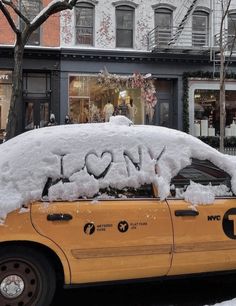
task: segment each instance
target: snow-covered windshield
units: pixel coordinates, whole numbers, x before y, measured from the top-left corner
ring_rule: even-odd
[[[60,199],[67,200],[73,200],[79,197],[92,197],[97,194],[99,190],[110,187],[120,189],[127,187],[137,188],[142,185],[153,183],[157,185],[160,198],[164,199],[169,195],[171,178],[175,176],[179,171],[191,163],[191,158],[202,160],[207,159],[229,174],[231,178],[232,191],[236,193],[236,157],[222,154],[191,135],[175,130],[162,127],[145,125],[134,125],[124,116],[111,117],[110,123],[77,124],[48,127],[30,131],[22,134],[0,145],[0,217],[4,219],[7,213],[32,201],[41,199],[43,190],[49,178],[55,183],[48,189],[48,197],[49,201]]]

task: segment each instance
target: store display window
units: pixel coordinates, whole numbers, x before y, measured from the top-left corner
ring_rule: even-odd
[[[194,90],[194,135],[198,137],[203,136],[219,136],[220,132],[220,92],[219,90],[199,89]],[[228,137],[232,136],[236,136],[236,90],[227,90],[225,95],[226,105],[226,117],[225,136]]]
[[[6,128],[7,121],[9,110],[11,97],[12,91],[12,72],[10,71],[6,71],[2,70],[4,71],[0,71],[0,118],[0,133],[2,134],[3,132]]]
[[[69,114],[74,123],[101,122],[109,121],[110,116],[115,115],[125,115],[136,124],[144,124],[144,108],[142,100],[141,88],[119,88],[119,89],[99,84],[97,80],[97,76],[85,75],[69,75],[69,99],[68,103],[69,107]]]

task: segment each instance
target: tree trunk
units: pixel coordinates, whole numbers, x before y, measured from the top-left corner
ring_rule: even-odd
[[[222,1],[222,17],[220,27],[220,95],[219,99],[220,109],[220,152],[224,153],[224,147],[225,127],[225,121],[226,116],[225,105],[225,60],[224,53],[225,51],[224,22],[226,15],[226,11],[224,11],[224,6]]]
[[[220,74],[220,152],[224,153],[224,147],[225,129],[225,86],[224,71],[221,70],[223,70],[221,67]]]
[[[219,100],[220,106],[220,152],[224,153],[224,145],[225,127],[226,118],[225,103],[225,80],[224,61],[224,55],[222,50],[221,54],[220,63],[220,102]]]
[[[22,79],[23,81],[22,70],[24,49],[24,45],[22,41],[21,37],[17,37],[17,40],[14,49],[14,66],[12,80],[12,94],[11,98],[7,124],[6,129],[6,141],[22,132],[23,111],[22,94]]]

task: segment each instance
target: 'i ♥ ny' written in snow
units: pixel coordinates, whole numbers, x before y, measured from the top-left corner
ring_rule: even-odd
[[[138,146],[131,151],[121,149],[110,151],[104,151],[103,153],[99,154],[95,152],[87,153],[81,160],[81,155],[78,161],[78,155],[69,155],[61,156],[61,174],[62,180],[60,181],[49,189],[49,199],[54,200],[57,198],[59,189],[64,189],[62,197],[63,199],[68,197],[67,192],[69,192],[71,198],[78,197],[78,193],[81,196],[92,196],[98,193],[99,189],[110,187],[121,189],[125,187],[133,187],[138,188],[141,184],[150,183],[157,174],[157,164],[166,149],[164,147],[159,154],[154,156],[148,148],[143,146]],[[72,169],[71,165],[76,165],[76,169]],[[67,179],[65,184],[63,184],[63,179],[65,182],[65,178]]]
[[[229,174],[231,178],[231,189],[236,194],[236,157],[222,154],[191,135],[175,130],[157,126],[139,125],[133,125],[130,120],[122,116],[115,116],[107,123],[83,124],[76,124],[42,128],[24,133],[0,145],[0,218],[4,218],[8,212],[21,207],[30,202],[42,199],[42,194],[49,177],[53,183],[48,190],[48,198],[51,202],[56,199],[71,200],[80,197],[94,197],[100,189],[111,187],[119,189],[126,187],[137,188],[146,183],[154,183],[157,187],[160,199],[165,199],[170,193],[171,179],[178,174],[180,170],[191,164],[191,159],[208,160]],[[209,191],[199,192],[199,186],[191,184],[191,189],[188,193],[186,200],[193,203],[212,202],[213,196],[199,199],[199,194],[207,194]],[[191,196],[196,189],[193,202]]]

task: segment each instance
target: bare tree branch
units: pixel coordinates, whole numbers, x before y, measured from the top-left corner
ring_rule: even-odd
[[[22,13],[12,1],[4,0],[2,0],[3,3],[10,6],[21,19],[23,19],[26,24],[30,24],[30,20],[24,15]]]
[[[63,11],[67,9],[73,9],[73,8],[77,2],[77,0],[68,0],[60,1],[54,0],[45,7],[34,19],[31,23],[31,29],[33,29],[33,31],[39,27],[42,24],[52,15],[59,12]]]
[[[0,9],[7,20],[12,29],[16,35],[16,40],[14,48],[14,65],[12,77],[12,83],[13,85],[8,117],[6,131],[6,140],[7,140],[21,133],[23,128],[22,124],[23,122],[22,94],[23,63],[24,51],[25,46],[32,33],[38,28],[52,15],[68,9],[73,9],[77,2],[77,0],[53,0],[44,8],[39,13],[32,21],[26,16],[27,12],[21,12],[17,5],[18,0],[0,0]],[[17,27],[18,21],[14,21],[10,14],[12,10],[25,24],[23,28]],[[32,2],[35,0],[31,0]]]
[[[0,0],[0,9],[3,13],[12,29],[16,34],[20,31],[19,30],[16,26],[11,16],[9,11],[7,9],[5,5],[2,0]]]
[[[230,6],[231,4],[231,0],[229,0],[227,3],[227,5],[225,9],[224,10],[224,5],[222,0],[222,10],[224,13],[222,17],[222,21],[224,21],[229,11]]]
[[[225,38],[223,35],[225,31],[224,30],[224,25],[226,17],[228,14],[231,2],[231,0],[227,0],[227,4],[225,9],[225,1],[221,0],[222,18],[221,17],[220,30],[220,100],[219,98],[220,106],[220,151],[224,153],[224,140],[225,132],[226,112],[225,91],[226,68],[228,64],[225,63],[225,54],[227,45],[227,41],[226,43],[224,42]]]

